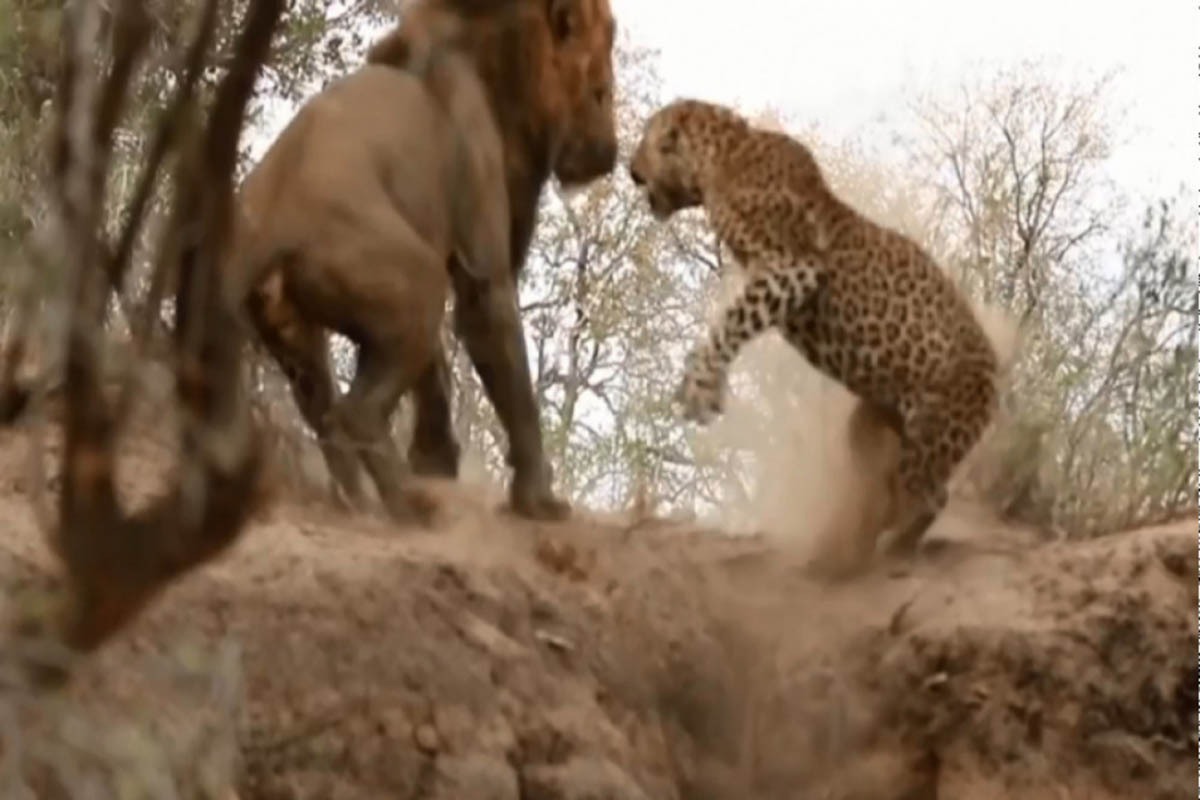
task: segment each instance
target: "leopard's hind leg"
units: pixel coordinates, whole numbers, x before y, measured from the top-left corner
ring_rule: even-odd
[[[903,430],[897,478],[899,501],[895,516],[896,532],[886,551],[891,555],[908,556],[914,553],[920,541],[947,504],[949,481],[955,469],[980,439],[992,416],[995,403],[995,390],[991,375],[983,371],[957,374],[955,383],[948,390],[923,392],[902,410]]]

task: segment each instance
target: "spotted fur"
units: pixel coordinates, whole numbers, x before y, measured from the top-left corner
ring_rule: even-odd
[[[995,412],[997,353],[964,296],[920,245],[896,231],[872,222],[833,194],[809,148],[786,134],[757,128],[728,108],[695,100],[679,100],[651,115],[629,166],[632,179],[645,191],[652,213],[663,221],[682,208],[702,206],[713,229],[747,274],[745,287],[687,359],[684,376],[676,397],[682,404],[685,418],[705,425],[723,410],[728,369],[745,343],[773,328],[819,370],[843,384],[900,435],[901,445],[891,494],[880,503],[891,510],[883,525],[898,525],[893,550],[910,553],[947,502],[947,483],[954,469],[978,440]],[[870,533],[871,551],[882,528]]]

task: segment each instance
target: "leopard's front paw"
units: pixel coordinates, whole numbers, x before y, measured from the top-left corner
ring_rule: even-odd
[[[712,367],[706,352],[700,350],[691,352],[686,360],[684,377],[674,396],[675,401],[682,406],[682,415],[685,420],[692,421],[702,425],[707,425],[724,411],[726,387],[725,376]]]

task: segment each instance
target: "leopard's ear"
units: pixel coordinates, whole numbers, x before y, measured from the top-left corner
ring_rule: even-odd
[[[411,48],[409,39],[402,27],[398,26],[378,40],[367,50],[366,63],[371,64],[381,64],[398,67],[406,66],[411,54]]]
[[[679,143],[679,132],[678,127],[674,125],[669,125],[664,132],[660,140],[660,150],[665,154],[672,154],[677,152]]]

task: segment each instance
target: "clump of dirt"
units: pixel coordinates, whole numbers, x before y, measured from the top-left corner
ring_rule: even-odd
[[[968,603],[969,615],[925,612],[902,635],[878,639],[863,652],[865,684],[877,697],[884,727],[900,733],[899,739],[933,754],[942,765],[940,796],[1061,796],[1170,798],[1182,795],[1197,748],[1196,627],[1191,609],[1196,605],[1196,584],[1194,553],[1194,537],[1187,529],[1136,533],[1091,544],[1052,548],[1022,558],[1023,571],[1011,571],[1007,591],[1023,594],[1023,613],[1016,617],[993,599],[985,604]]]
[[[0,780],[67,786],[67,751],[97,778],[147,773],[143,797],[162,797],[166,780],[188,797],[293,798],[479,798],[483,800],[838,798],[845,800],[1179,797],[1193,789],[1196,742],[1196,564],[1191,526],[1142,531],[1083,544],[1050,544],[999,554],[956,545],[902,569],[884,564],[862,579],[827,585],[808,580],[778,544],[660,522],[580,516],[567,525],[533,525],[494,511],[493,502],[459,486],[434,486],[448,513],[436,531],[402,530],[379,520],[281,504],[262,517],[226,556],[173,586],[133,628],[85,664],[59,695],[36,696],[0,675]],[[6,473],[25,463],[16,436],[0,442],[0,512],[10,522],[0,549],[1,591],[44,583],[52,569],[22,487]]]

